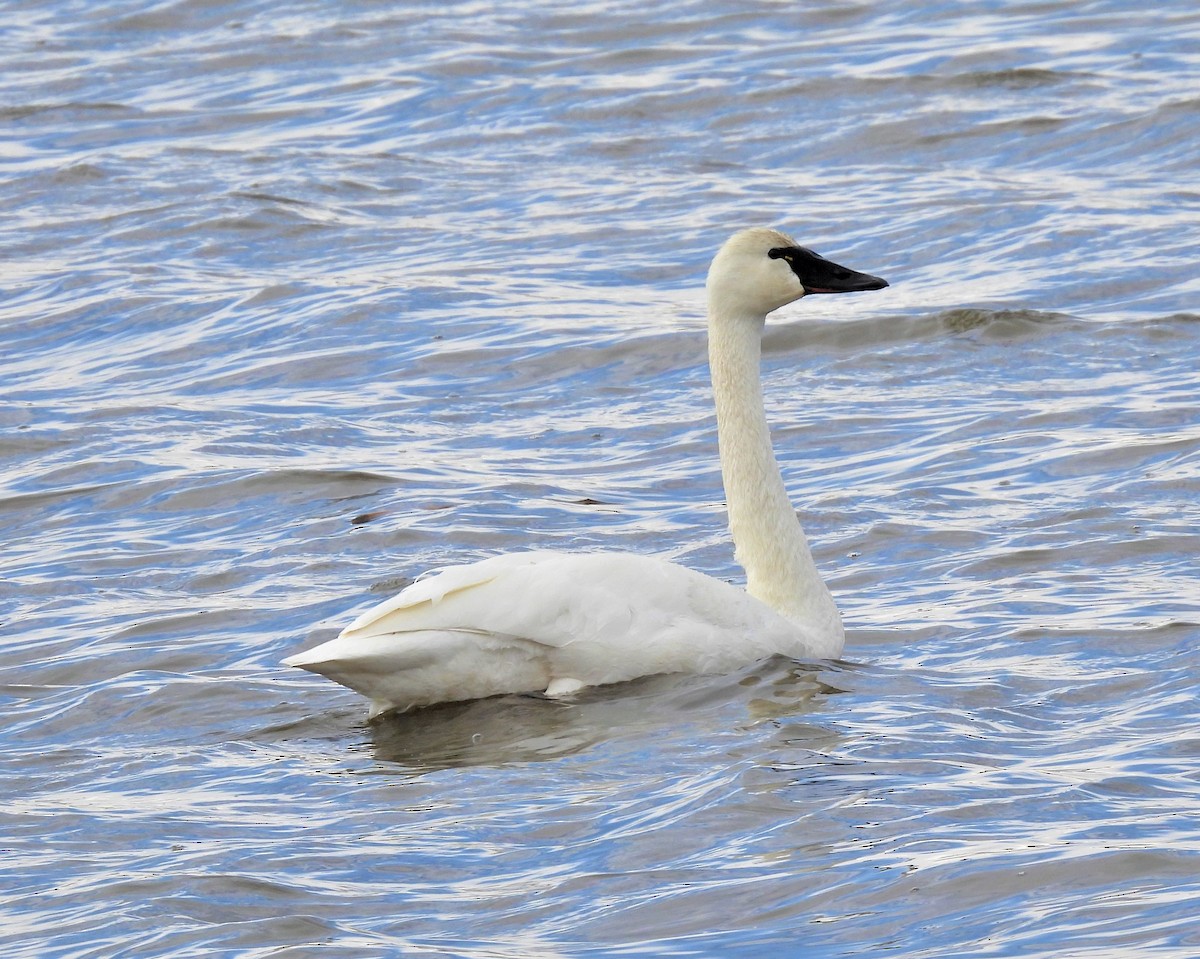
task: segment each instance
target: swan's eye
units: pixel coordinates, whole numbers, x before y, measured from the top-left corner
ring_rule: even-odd
[[[773,248],[768,251],[769,258],[774,259],[783,258],[791,262],[795,253],[786,248]]]

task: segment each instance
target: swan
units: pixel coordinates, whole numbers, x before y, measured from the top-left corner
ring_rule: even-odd
[[[584,687],[621,682],[657,673],[726,673],[777,654],[797,659],[834,659],[843,649],[844,633],[838,608],[820,575],[788,495],[772,447],[760,382],[761,339],[767,314],[808,294],[877,290],[888,286],[886,280],[832,263],[779,231],[759,227],[740,231],[726,241],[712,261],[707,278],[708,344],[722,474],[735,557],[746,573],[746,590],[662,559],[625,553],[516,552],[447,568],[419,580],[356,618],[334,639],[285,659],[284,664],[315,672],[359,692],[371,701],[369,719],[390,711],[510,693],[537,693],[560,698]]]

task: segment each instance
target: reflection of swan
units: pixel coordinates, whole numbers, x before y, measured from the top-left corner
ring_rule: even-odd
[[[709,348],[723,478],[736,557],[747,574],[747,591],[658,558],[616,553],[577,554],[542,551],[510,554],[447,569],[419,581],[360,616],[335,639],[284,662],[322,674],[372,699],[372,717],[385,711],[514,692],[542,691],[556,697],[586,687],[667,672],[723,673],[775,654],[804,659],[836,657],[844,646],[839,613],[819,574],[790,502],[772,450],[759,377],[761,338],[766,314],[807,294],[881,290],[887,281],[828,262],[777,231],[758,228],[740,232],[727,241],[712,262],[707,279]]]
[[[848,666],[799,664],[776,658],[714,678],[679,673],[646,677],[613,687],[584,689],[572,697],[570,708],[541,698],[507,696],[441,705],[414,713],[391,713],[372,724],[369,737],[376,760],[398,763],[414,771],[550,761],[586,753],[599,744],[606,743],[607,755],[640,754],[642,764],[647,743],[668,754],[689,744],[717,742],[731,727],[746,731],[762,727],[756,735],[767,753],[783,753],[794,766],[802,749],[826,751],[839,739],[835,732],[802,720],[829,696],[841,693],[844,680],[854,677]]]

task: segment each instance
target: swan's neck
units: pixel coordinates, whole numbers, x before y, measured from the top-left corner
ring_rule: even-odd
[[[719,445],[730,530],[737,560],[747,573],[747,592],[788,618],[809,628],[841,634],[840,618],[832,598],[820,576],[800,524],[790,501],[774,454],[764,407],[760,376],[761,339],[765,316],[722,316],[709,309],[709,357],[717,416]]]

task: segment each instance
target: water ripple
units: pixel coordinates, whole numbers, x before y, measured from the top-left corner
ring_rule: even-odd
[[[1188,4],[771,5],[680,2],[658,11],[625,3],[292,6],[181,1],[156,4],[17,5],[6,13],[3,78],[0,474],[0,709],[6,730],[1,944],[11,957],[432,954],[461,956],[820,955],[1196,955],[1198,739],[1192,726],[1200,610],[1200,421],[1197,417],[1196,14]],[[847,661],[816,666],[773,661],[728,677],[656,677],[560,703],[510,696],[366,724],[356,696],[277,665],[429,567],[535,546],[656,552],[733,581],[704,355],[702,277],[710,253],[735,226],[782,225],[822,252],[890,278],[887,294],[797,304],[767,332],[764,379],[781,465],[848,625]]]

